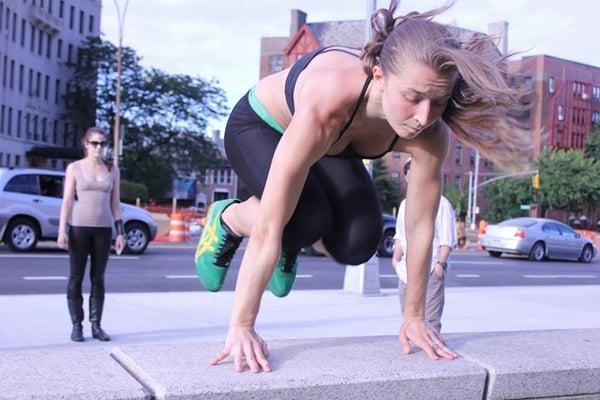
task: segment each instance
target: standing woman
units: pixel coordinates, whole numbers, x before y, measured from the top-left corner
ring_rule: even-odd
[[[90,278],[91,282],[91,290],[89,302],[89,318],[91,325],[93,338],[108,342],[110,338],[100,327],[105,294],[104,277],[111,247],[113,218],[117,232],[116,251],[119,255],[125,247],[124,229],[120,207],[120,181],[119,170],[113,167],[102,158],[107,142],[103,129],[93,127],[86,131],[81,143],[87,156],[67,166],[63,198],[60,216],[58,246],[63,249],[68,249],[70,258],[70,273],[67,291],[68,308],[73,326],[71,340],[78,342],[83,341],[82,322],[84,318],[82,290],[82,286],[88,254],[91,260]],[[78,201],[74,204],[75,194]]]

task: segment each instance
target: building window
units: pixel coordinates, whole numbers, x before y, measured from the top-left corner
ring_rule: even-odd
[[[41,82],[41,73],[39,72],[37,72],[36,78],[37,76],[36,83],[35,97],[40,98]]]
[[[559,121],[564,121],[564,107],[562,105],[558,105],[558,110],[557,117]]]
[[[95,23],[94,17],[93,15],[89,15],[88,27],[88,31],[89,33],[93,33],[94,29],[94,21]]]
[[[21,24],[21,28],[20,43],[21,47],[23,47],[25,46],[26,26],[26,20],[24,19],[22,19]]]
[[[7,124],[7,135],[11,136],[12,134],[12,127],[13,113],[13,109],[12,107],[8,107]]]
[[[600,112],[596,111],[592,112],[592,122],[593,124],[597,124],[600,123]]]
[[[38,35],[38,55],[42,55],[43,49],[43,42],[44,32],[41,30],[39,30]]]
[[[62,58],[62,51],[63,43],[62,39],[58,39],[57,46],[57,58],[60,59]]]
[[[277,72],[283,70],[284,60],[284,56],[282,55],[270,55],[269,58],[269,71],[272,73]]]
[[[19,89],[18,87],[19,92],[21,92],[23,91],[24,75],[24,66],[22,63],[19,68]]]
[[[45,116],[41,121],[41,126],[42,140],[44,143],[48,141],[47,132],[47,119]]]
[[[16,13],[13,13],[12,26],[12,41],[15,42],[16,42],[16,33],[17,21],[17,17]]]
[[[20,138],[21,136],[21,127],[22,111],[18,109],[17,113],[16,136]]]
[[[455,163],[456,165],[460,165],[462,160],[462,145],[459,143],[457,143],[455,149]]]
[[[49,94],[50,80],[50,76],[46,75],[45,79],[44,92],[44,100],[47,101],[48,101]]]
[[[4,133],[4,129],[5,111],[5,105],[2,105],[0,108],[0,134],[2,134]]]
[[[4,56],[3,60],[3,64],[2,83],[3,87],[6,87],[7,83],[7,70],[8,60],[7,56]]]
[[[58,141],[58,120],[54,120],[53,124],[52,143],[56,145]]]
[[[11,60],[10,64],[10,68],[9,85],[10,89],[13,89],[14,87],[14,79],[15,61],[13,60]]]
[[[25,125],[26,139],[29,140],[31,139],[30,123],[31,121],[30,113],[27,113],[25,117]]]
[[[19,155],[15,155],[15,166],[17,167],[21,166],[20,165],[21,156]]]
[[[33,52],[35,51],[35,43],[36,29],[34,25],[32,23],[31,27],[30,42],[30,51]]]
[[[73,46],[74,45],[70,44],[68,46],[67,59],[67,63],[70,64],[72,60]]]
[[[33,71],[30,67],[29,71],[28,88],[28,95],[31,96],[33,95]]]
[[[64,16],[64,8],[65,4],[64,0],[61,0],[59,4],[59,18],[61,18],[61,20]]]
[[[457,190],[460,190],[461,188],[461,176],[457,175],[454,178],[454,185]]]
[[[73,6],[70,7],[69,24],[69,29],[74,29],[75,8],[74,6]]]
[[[54,100],[55,104],[59,104],[60,94],[60,85],[61,83],[60,79],[56,79],[55,84],[55,95]]]
[[[51,52],[53,40],[52,42],[52,36],[50,35],[48,35],[47,44],[47,48],[46,55],[47,59],[50,59],[51,57]]]
[[[596,86],[593,86],[593,91],[592,96],[594,101],[599,102],[600,100],[600,87]]]
[[[49,0],[48,5],[48,13],[51,14],[52,14],[53,8],[53,0]]]
[[[523,80],[523,85],[524,89],[529,90],[533,89],[533,81],[531,76],[525,76]]]
[[[549,77],[548,82],[548,89],[551,94],[555,92],[555,81],[553,77]]]
[[[82,11],[80,11],[79,16],[79,33],[82,34],[83,34],[84,28],[84,20],[85,20],[84,16],[84,12]]]

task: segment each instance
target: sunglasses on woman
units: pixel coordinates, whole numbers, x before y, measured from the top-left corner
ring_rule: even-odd
[[[98,146],[102,147],[106,147],[107,146],[107,142],[105,141],[88,141],[88,143],[94,147],[98,147]]]

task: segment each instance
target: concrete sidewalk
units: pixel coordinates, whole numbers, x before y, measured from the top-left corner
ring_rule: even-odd
[[[107,294],[103,326],[113,338],[113,342],[101,343],[90,338],[89,323],[84,325],[85,343],[75,344],[69,340],[70,324],[64,295],[0,295],[0,349],[104,346],[111,349],[114,345],[216,342],[225,340],[234,293],[178,292],[164,293]],[[600,286],[538,286],[534,287],[494,287],[448,288],[446,292],[446,308],[443,321],[443,333],[560,329],[600,328]],[[314,291],[294,291],[286,298],[280,299],[266,292],[256,329],[266,340],[285,339],[393,335],[397,333],[401,320],[397,290],[385,290],[381,296],[363,297],[336,290],[318,290]]]

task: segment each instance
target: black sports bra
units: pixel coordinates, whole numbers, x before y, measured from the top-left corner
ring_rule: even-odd
[[[331,51],[340,51],[358,57],[352,52],[336,46],[330,46],[317,49],[304,56],[294,63],[291,67],[285,82],[285,95],[288,108],[293,116],[295,110],[293,94],[297,80],[300,74],[317,55]],[[399,137],[395,136],[387,150],[381,154],[377,155],[363,155],[359,154],[349,145],[341,152],[331,157],[335,157],[373,159],[380,158],[387,153],[392,151]],[[341,130],[334,144],[340,139],[350,126],[366,94],[367,89],[372,79],[370,75],[366,80],[361,91],[359,98],[357,101],[350,118]]]

